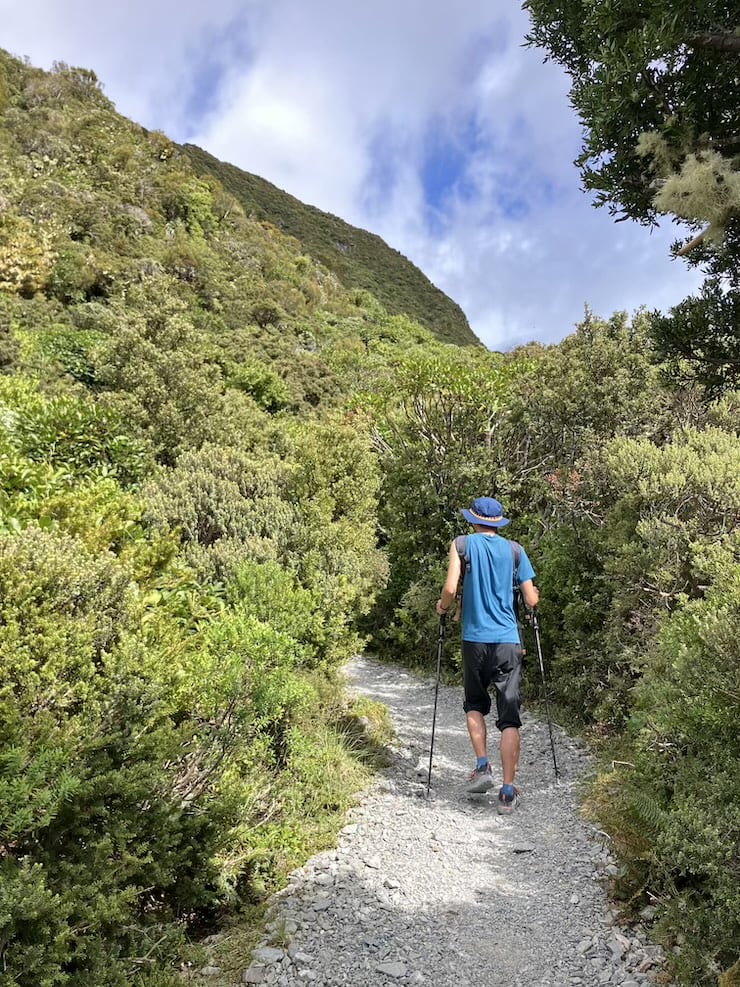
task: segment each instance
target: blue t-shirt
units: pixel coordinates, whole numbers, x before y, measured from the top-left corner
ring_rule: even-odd
[[[513,589],[514,555],[510,542],[504,537],[476,533],[467,536],[466,551],[470,566],[464,577],[462,616],[462,636],[465,641],[481,643],[519,643],[519,634],[513,604]],[[534,578],[535,573],[530,561],[522,547],[519,565],[518,576],[520,583]]]

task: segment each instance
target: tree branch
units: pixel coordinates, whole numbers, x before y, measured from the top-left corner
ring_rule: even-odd
[[[691,35],[686,39],[686,43],[692,47],[736,54],[740,54],[740,34],[732,32],[726,32],[702,32]]]
[[[682,257],[684,256],[701,243],[702,243],[709,228],[708,226],[707,228],[687,243],[676,252],[676,256]]]

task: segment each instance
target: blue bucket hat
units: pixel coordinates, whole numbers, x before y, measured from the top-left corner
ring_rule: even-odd
[[[470,524],[498,528],[509,524],[509,520],[503,516],[503,507],[498,500],[487,497],[483,497],[474,500],[470,509],[461,509],[461,513]]]

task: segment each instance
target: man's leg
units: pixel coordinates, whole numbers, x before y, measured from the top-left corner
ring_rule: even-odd
[[[492,773],[487,756],[487,734],[485,716],[490,711],[491,701],[488,691],[490,673],[486,667],[487,649],[485,645],[463,641],[463,667],[465,691],[464,707],[469,735],[477,760],[476,767],[468,779],[467,792],[475,794],[482,793],[493,787]]]
[[[477,711],[469,711],[466,715],[467,726],[472,746],[475,754],[477,758],[483,758],[487,757],[487,732],[485,720],[483,714]]]
[[[495,681],[498,718],[496,724],[500,732],[500,752],[503,774],[503,784],[499,792],[497,812],[510,814],[518,805],[518,793],[514,786],[520,753],[520,727],[521,723],[519,706],[521,669],[521,650],[519,645],[505,643],[497,646]]]
[[[520,732],[518,727],[508,727],[502,730],[500,738],[500,753],[503,775],[503,785],[513,785],[518,765],[520,753]]]

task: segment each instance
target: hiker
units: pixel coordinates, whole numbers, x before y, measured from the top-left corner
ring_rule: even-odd
[[[498,535],[498,530],[509,523],[498,500],[484,496],[475,500],[470,509],[460,511],[474,529],[474,534],[454,540],[450,547],[447,577],[436,607],[439,616],[445,615],[456,598],[459,579],[463,575],[462,622],[462,652],[464,679],[464,705],[468,730],[477,762],[465,789],[471,793],[484,793],[495,785],[487,753],[487,731],[485,718],[491,709],[490,684],[495,686],[503,781],[498,797],[497,809],[500,814],[510,814],[517,807],[519,794],[514,785],[520,750],[520,683],[522,667],[522,651],[514,603],[515,569],[524,602],[531,608],[538,604],[539,592],[532,581],[536,573],[522,547]],[[464,556],[461,560],[461,542]]]

